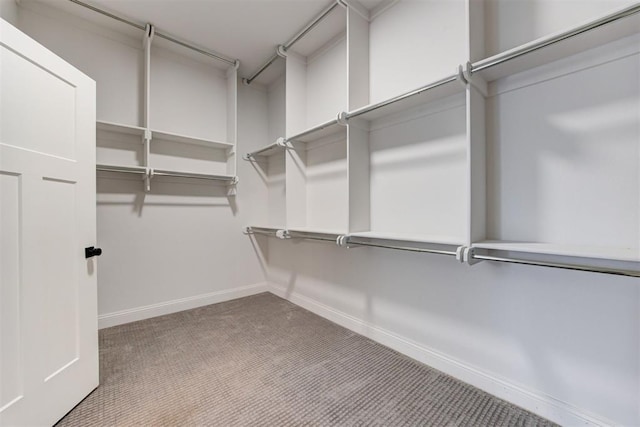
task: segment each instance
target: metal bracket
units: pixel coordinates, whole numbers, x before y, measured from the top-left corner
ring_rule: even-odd
[[[240,62],[239,59],[236,59],[233,64],[232,66],[236,71],[238,70],[240,66]]]
[[[143,47],[145,47],[149,44],[150,45],[154,37],[155,33],[155,28],[152,24],[148,23],[145,26],[145,35],[143,41]]]
[[[144,179],[143,180],[145,184],[145,192],[149,192],[151,189],[151,181],[153,177],[153,168],[147,167],[146,168],[146,172],[142,179]]]
[[[345,247],[348,248],[348,235],[340,235],[336,238],[336,242],[337,246],[341,247]]]
[[[482,261],[475,258],[474,257],[476,249],[471,247],[466,247],[464,251],[463,258],[463,262],[469,265],[474,265]]]
[[[336,119],[337,123],[343,126],[347,126],[348,122],[348,121],[347,117],[348,113],[343,111],[343,112],[338,113]]]
[[[484,79],[472,75],[472,66],[471,62],[467,62],[466,67],[463,71],[461,66],[459,66],[459,73],[462,72],[462,77],[466,83],[475,89],[486,98],[488,97],[488,87],[487,83]]]
[[[456,250],[456,260],[460,262],[460,263],[464,263],[465,262],[464,257],[467,247],[465,246],[459,246]]]
[[[276,53],[279,57],[287,59],[287,54],[286,49],[284,45],[278,45],[276,49]]]
[[[289,239],[290,237],[288,230],[284,229],[280,230],[277,230],[276,233],[276,237],[280,239]]]

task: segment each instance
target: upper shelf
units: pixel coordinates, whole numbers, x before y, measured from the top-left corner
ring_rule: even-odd
[[[260,158],[265,158],[284,150],[284,139],[280,139],[273,143],[252,152],[247,153],[243,158],[244,160],[248,160]]]
[[[346,131],[346,127],[338,122],[337,118],[316,126],[294,135],[286,138],[286,142],[297,142],[308,143],[337,133],[342,130]]]
[[[232,148],[235,144],[227,142],[223,142],[207,139],[166,132],[152,129],[151,131],[152,135],[152,139],[160,139],[178,143],[197,145],[211,148],[224,149]]]
[[[463,244],[459,239],[443,236],[438,236],[424,235],[409,233],[393,233],[368,231],[366,232],[357,232],[347,235],[351,238],[364,238],[374,240],[382,240],[415,243],[431,244],[453,246],[462,246]]]
[[[457,74],[454,74],[411,91],[378,103],[365,106],[350,112],[346,115],[346,119],[360,117],[370,121],[399,112],[459,93],[464,92],[465,88],[464,83],[460,82]]]
[[[96,129],[99,130],[132,135],[144,136],[145,132],[145,128],[134,126],[119,124],[111,122],[103,121],[96,121]]]
[[[586,23],[577,27],[545,37],[530,42],[474,63],[470,66],[472,75],[477,75],[488,81],[492,81],[555,61],[605,44],[640,32],[640,4],[635,4],[603,17]]]
[[[556,244],[531,242],[496,241],[491,240],[472,244],[473,248],[535,254],[563,256],[608,260],[634,262],[640,262],[640,250],[631,248],[618,248]]]

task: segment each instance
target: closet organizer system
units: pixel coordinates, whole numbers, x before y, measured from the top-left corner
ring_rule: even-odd
[[[77,0],[69,0],[73,3],[130,26],[143,31],[143,69],[142,126],[136,126],[97,120],[97,171],[103,173],[137,174],[143,178],[145,191],[151,191],[151,180],[158,177],[172,177],[180,179],[205,180],[226,187],[226,195],[235,196],[238,179],[236,174],[237,96],[237,72],[239,61],[185,42],[158,30],[151,24],[140,24]],[[225,120],[218,120],[214,138],[202,137],[203,130],[199,129],[196,136],[169,131],[155,124],[154,111],[160,107],[161,101],[152,102],[152,94],[159,96],[152,84],[153,62],[152,41],[162,39],[166,48],[171,45],[183,48],[223,67],[213,66],[209,78],[216,81],[215,85],[225,93],[213,102],[218,103],[213,107],[227,115]],[[197,115],[199,110],[183,105],[175,107],[184,109],[185,115]],[[199,117],[201,123],[211,122],[211,117]],[[174,104],[176,100],[164,100]],[[208,86],[201,90],[211,90]],[[109,163],[102,163],[106,158]],[[181,169],[175,170],[176,165]]]
[[[640,169],[638,132],[640,4],[635,4],[589,22],[487,57],[484,51],[484,2],[467,1],[455,17],[443,16],[439,28],[453,28],[441,36],[466,35],[453,52],[432,54],[423,70],[409,70],[402,55],[373,36],[373,21],[369,22],[367,10],[339,0],[328,7],[275,53],[260,69],[242,83],[249,84],[275,62],[285,61],[284,82],[269,85],[269,141],[276,141],[243,156],[262,177],[266,207],[263,221],[246,227],[245,234],[329,241],[344,247],[370,246],[451,256],[468,265],[487,260],[640,277]],[[408,80],[418,89],[392,93]],[[415,40],[414,52],[433,47]],[[392,64],[380,67],[380,50]]]

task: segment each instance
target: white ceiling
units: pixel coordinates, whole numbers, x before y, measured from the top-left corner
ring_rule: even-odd
[[[163,32],[200,46],[240,60],[240,76],[245,77],[257,70],[275,51],[276,46],[287,41],[325,8],[336,0],[83,0],[84,2],[141,23],[150,22]],[[66,0],[44,0],[49,4],[73,13],[79,13],[84,19],[96,14],[78,10],[83,8]],[[320,32],[328,39],[336,35],[344,29],[344,21],[333,17],[322,24],[333,27]],[[277,75],[278,64],[255,81],[267,83]],[[387,0],[360,0],[361,4],[370,10]],[[344,13],[339,6],[330,14],[339,16]],[[102,18],[96,15],[97,20]]]

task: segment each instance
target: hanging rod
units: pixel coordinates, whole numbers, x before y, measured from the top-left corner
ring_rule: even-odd
[[[581,265],[564,263],[558,263],[534,261],[524,259],[499,257],[484,255],[470,254],[473,259],[526,265],[539,266],[570,270],[600,273],[632,277],[640,277],[640,271],[629,270],[601,267],[593,267]]]
[[[455,256],[457,255],[456,251],[452,251],[431,249],[410,247],[391,245],[379,244],[363,242],[353,242],[348,239],[345,243],[346,246],[352,245],[374,247],[381,248],[398,250],[414,252],[436,254],[451,256]]]
[[[235,176],[221,175],[199,174],[200,173],[181,172],[166,170],[152,169],[150,174],[153,178],[153,176],[164,176],[168,177],[189,178],[207,180],[221,181],[232,182],[236,182],[237,178]]]
[[[180,40],[168,34],[161,32],[156,29],[155,36],[159,37],[204,55],[226,63],[236,67],[239,65],[239,61],[230,58],[224,55],[207,50]],[[142,24],[132,21],[99,8],[91,5],[79,0],[68,0],[73,3],[110,18],[138,29],[145,31],[146,26]]]
[[[113,172],[126,173],[146,175],[147,173],[146,169],[142,167],[132,167],[122,166],[102,165],[98,164],[95,169],[98,171]]]
[[[324,20],[329,13],[335,9],[339,5],[343,6],[347,5],[339,0],[335,0],[322,11],[310,22],[288,41],[282,45],[282,50],[286,52],[290,48],[307,34],[323,20]],[[248,78],[243,78],[242,80],[244,84],[249,85],[261,74],[281,56],[277,53],[274,53],[263,65]]]
[[[277,237],[279,237],[278,234],[279,229],[271,229],[267,228],[257,227],[247,226],[249,227],[245,227],[244,232],[246,234],[256,234]]]
[[[337,118],[324,123],[323,123],[312,128],[306,130],[300,133],[287,138],[285,140],[283,144],[285,144],[288,142],[295,142],[299,140],[299,139],[303,137],[320,131],[331,127],[335,125],[340,124],[340,120]],[[287,145],[282,145],[285,147]]]
[[[560,34],[555,35],[519,49],[503,54],[496,55],[495,57],[480,61],[475,64],[471,64],[470,71],[472,73],[481,71],[495,66],[551,45],[565,40],[605,25],[630,16],[640,12],[640,4],[636,4],[624,9]]]
[[[346,114],[345,119],[347,120],[379,109],[407,99],[428,91],[450,83],[454,82],[458,79],[458,75],[452,75],[414,90],[375,104],[368,106],[362,108]]]

